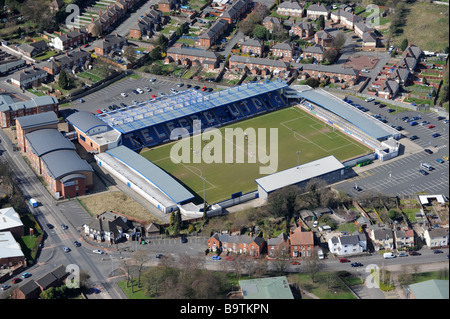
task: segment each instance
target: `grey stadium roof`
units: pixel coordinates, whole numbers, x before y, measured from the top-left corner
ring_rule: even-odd
[[[154,185],[167,196],[176,203],[180,203],[188,200],[194,198],[194,195],[167,173],[156,165],[135,152],[124,146],[118,146],[118,147],[105,151],[109,154],[133,169],[144,177]]]
[[[98,118],[95,116],[91,116],[93,115],[89,112],[85,111],[80,111],[72,114],[65,119],[71,124],[76,127],[80,130],[84,132],[86,132],[92,129],[93,128],[100,126],[105,126],[106,124]]]
[[[353,124],[369,135],[378,140],[387,138],[398,133],[397,131],[382,122],[375,120],[370,116],[361,111],[358,110],[347,103],[321,89],[308,89],[297,93],[299,95],[312,102],[336,114],[342,118]]]
[[[122,133],[128,133],[133,131],[198,113],[231,103],[288,87],[286,83],[279,81],[272,81],[265,83],[251,83],[227,89],[222,91],[204,95],[194,90],[188,90],[164,98],[160,98],[154,101],[150,101],[141,102],[119,110],[118,111],[106,112],[96,116],[101,120]],[[66,119],[70,122],[73,120],[70,118],[78,113],[74,113]]]
[[[66,150],[75,150],[76,148],[72,142],[66,138],[56,129],[42,129],[34,131],[25,135],[26,138],[29,142],[35,154],[40,157],[52,151],[65,149]],[[48,142],[51,141],[51,143]]]
[[[70,150],[57,150],[44,155],[41,158],[46,165],[49,171],[49,175],[51,175],[54,179],[58,179],[67,175],[83,171],[93,171],[92,167],[84,160],[80,158],[76,151]]]
[[[290,185],[294,185],[307,180],[344,168],[345,166],[333,156],[332,155],[297,166],[272,174],[257,179],[254,181],[268,193]]]

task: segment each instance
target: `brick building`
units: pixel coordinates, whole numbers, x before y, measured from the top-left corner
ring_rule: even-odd
[[[243,254],[258,258],[261,257],[262,252],[266,245],[266,243],[263,238],[259,237],[254,237],[246,235],[232,235],[215,233],[213,236],[208,239],[207,244],[209,251],[220,253],[221,252],[230,252],[238,254]]]

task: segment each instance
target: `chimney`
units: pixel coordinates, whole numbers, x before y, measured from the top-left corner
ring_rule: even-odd
[[[32,64],[32,69],[35,70],[35,66],[33,65]]]
[[[72,27],[72,31],[75,31],[75,27],[73,25]]]
[[[106,10],[109,11],[109,5],[107,5]]]
[[[101,17],[102,13],[101,9],[99,12],[99,17]]]
[[[91,20],[92,24],[94,21],[94,17],[92,15]]]
[[[303,223],[300,221],[298,223],[298,228],[301,228]]]
[[[118,37],[118,33],[116,32],[115,31],[115,36]]]

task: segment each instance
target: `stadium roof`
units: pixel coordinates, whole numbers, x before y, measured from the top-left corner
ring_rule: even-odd
[[[262,177],[254,181],[268,193],[287,186],[296,184],[341,169],[345,167],[341,162],[337,160],[334,156],[331,155],[326,157],[291,168],[269,175]]]
[[[375,120],[370,116],[361,111],[358,110],[351,106],[347,103],[332,95],[322,89],[305,89],[307,90],[298,91],[298,94],[308,100],[336,114],[342,118],[353,124],[369,135],[378,140],[387,138],[387,137],[398,134],[398,131],[379,121]]]
[[[251,83],[227,89],[222,91],[204,95],[196,90],[189,90],[181,92],[165,97],[138,103],[122,109],[97,115],[97,117],[115,129],[123,133],[128,133],[140,129],[177,119],[238,101],[278,90],[289,86],[285,83],[280,81],[272,81],[264,83]],[[75,113],[68,117],[69,122],[71,117],[78,113]]]
[[[124,146],[118,146],[105,152],[122,162],[143,176],[167,196],[176,203],[180,203],[188,200],[194,198],[194,195],[192,194],[183,186],[167,173],[156,165],[135,152]]]
[[[67,121],[75,127],[77,127],[80,131],[85,132],[87,132],[92,129],[99,126],[105,126],[105,122],[104,122],[100,120],[95,116],[89,112],[85,111],[80,111],[72,114],[66,118]]]

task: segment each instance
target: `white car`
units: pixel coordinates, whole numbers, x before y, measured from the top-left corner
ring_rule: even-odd
[[[103,254],[104,252],[100,250],[96,249],[97,250],[93,250],[93,253],[99,254]]]
[[[371,102],[375,100],[374,98],[370,97],[371,98],[367,98],[366,97],[365,102]]]
[[[314,228],[317,227],[318,223],[318,221],[314,221],[313,226]]]
[[[123,97],[127,97],[127,94],[125,93],[121,93],[122,98]]]
[[[71,250],[71,249],[67,247],[63,247],[63,250],[66,252],[70,252]]]
[[[361,72],[366,73],[370,73],[370,71],[366,69],[362,69]]]
[[[138,88],[136,90],[139,94],[143,94],[144,92],[142,89]]]

